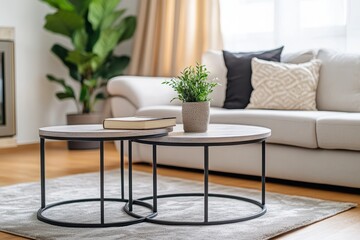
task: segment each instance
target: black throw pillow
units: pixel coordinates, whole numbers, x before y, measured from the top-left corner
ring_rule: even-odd
[[[227,75],[227,81],[226,96],[223,108],[232,109],[244,109],[248,105],[250,100],[251,94],[253,90],[251,83],[251,77],[252,73],[251,64],[251,60],[255,57],[259,59],[270,61],[280,62],[281,54],[284,47],[280,47],[280,48],[272,50],[267,51],[251,52],[240,52],[234,53],[226,51],[223,51],[223,55],[226,66],[228,70]]]

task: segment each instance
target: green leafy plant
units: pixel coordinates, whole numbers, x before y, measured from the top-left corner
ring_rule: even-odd
[[[195,67],[193,66],[186,67],[181,73],[180,76],[171,79],[163,82],[163,84],[169,85],[171,87],[177,92],[178,96],[171,100],[178,99],[183,102],[201,102],[210,101],[209,95],[213,90],[219,83],[212,81],[208,81],[208,77],[210,73],[207,69],[205,65],[200,65],[198,62]]]
[[[136,27],[136,16],[131,16],[123,17],[126,10],[116,8],[121,0],[41,0],[57,10],[55,13],[48,14],[45,18],[45,23],[44,28],[49,31],[69,38],[72,45],[71,50],[59,44],[53,44],[51,50],[62,62],[68,69],[70,77],[80,85],[79,93],[75,94],[74,88],[70,85],[64,79],[55,77],[51,74],[47,75],[48,80],[59,84],[63,87],[63,91],[56,93],[57,98],[61,100],[70,99],[74,100],[79,113],[89,113],[93,111],[95,103],[99,100],[107,97],[104,88],[111,77],[122,74],[123,71],[129,63],[130,59],[127,55],[117,56],[112,53],[119,43],[132,37]]]

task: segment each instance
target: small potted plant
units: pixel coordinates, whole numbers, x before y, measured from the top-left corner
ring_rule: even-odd
[[[210,100],[209,95],[218,84],[218,83],[213,80],[208,82],[208,77],[210,73],[205,67],[207,66],[197,63],[195,67],[193,66],[186,67],[179,76],[163,82],[163,84],[169,85],[171,87],[176,91],[177,95],[172,101],[175,99],[182,101],[182,117],[184,129],[185,132],[206,132],[209,123],[210,113]]]

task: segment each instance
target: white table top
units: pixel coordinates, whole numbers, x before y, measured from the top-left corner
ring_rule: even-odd
[[[201,133],[187,133],[183,131],[183,125],[179,124],[174,127],[173,132],[171,132],[166,136],[155,138],[143,139],[142,142],[172,143],[198,144],[207,143],[211,144],[214,143],[224,143],[241,142],[254,141],[258,140],[265,139],[271,136],[271,130],[267,128],[247,125],[241,125],[219,124],[210,124],[207,132]]]
[[[171,129],[162,129],[140,130],[119,130],[103,129],[102,124],[95,124],[91,125],[72,125],[58,126],[44,127],[39,129],[39,135],[43,137],[68,138],[95,138],[93,139],[102,138],[122,138],[139,137],[143,137],[161,134],[166,134]]]

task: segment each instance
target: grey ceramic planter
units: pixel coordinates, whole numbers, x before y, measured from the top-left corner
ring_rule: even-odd
[[[208,127],[210,116],[210,102],[186,102],[182,103],[182,118],[184,126],[184,131],[187,132],[206,132]]]
[[[99,113],[92,113],[88,114],[68,114],[67,117],[67,124],[70,125],[92,124],[101,124],[103,120],[103,114]],[[68,149],[73,150],[98,149],[100,145],[98,141],[68,141]]]

